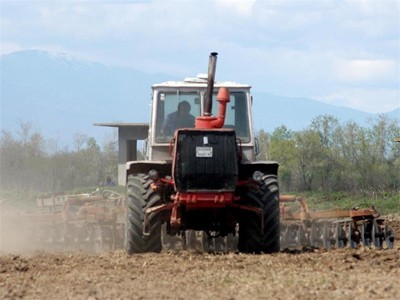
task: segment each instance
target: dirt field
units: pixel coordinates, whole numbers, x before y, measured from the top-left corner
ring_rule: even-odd
[[[108,253],[96,256],[80,253],[39,253],[25,257],[9,255],[0,257],[0,288],[3,299],[25,298],[32,299],[212,299],[400,299],[400,253],[398,249],[389,251],[341,250],[340,251],[293,254],[264,255],[260,256],[234,254],[220,255],[201,254],[184,251],[171,253],[138,255],[128,257],[122,252]]]
[[[379,250],[363,248],[334,250],[329,252],[322,250],[307,251],[296,253],[281,253],[273,255],[246,255],[234,253],[222,254],[206,254],[183,250],[153,254],[127,256],[123,251],[109,252],[97,255],[80,252],[37,252],[17,255],[4,253],[0,255],[0,299],[198,299],[400,299],[400,249],[398,239],[394,250]],[[390,224],[395,228],[396,236],[400,237],[400,220],[393,220]]]

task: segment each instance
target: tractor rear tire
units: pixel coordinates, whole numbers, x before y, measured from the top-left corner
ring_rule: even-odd
[[[151,214],[148,219],[149,223],[149,235],[143,235],[143,225],[145,212],[147,209],[161,204],[161,199],[159,194],[151,189],[150,185],[152,182],[147,175],[141,174],[136,175],[129,175],[128,179],[127,188],[126,215],[126,239],[125,246],[128,254],[152,252],[161,252],[162,248],[161,235],[161,219],[159,213]]]
[[[266,175],[262,177],[262,182],[256,186],[248,186],[243,196],[243,204],[252,206],[252,207],[261,209],[263,212],[264,225],[262,229],[262,221],[261,216],[251,212],[245,212],[243,213],[239,223],[239,237],[238,248],[239,252],[260,254],[261,253],[274,253],[280,251],[280,217],[279,194],[279,190],[277,178],[275,175]]]

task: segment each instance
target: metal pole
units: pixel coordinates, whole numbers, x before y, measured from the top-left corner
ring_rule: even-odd
[[[214,81],[216,69],[216,64],[218,52],[212,52],[209,57],[208,75],[207,88],[206,92],[205,97],[204,109],[203,116],[211,116],[212,108],[212,98],[214,86]]]

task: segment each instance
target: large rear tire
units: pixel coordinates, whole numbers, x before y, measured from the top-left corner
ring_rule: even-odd
[[[263,212],[264,225],[262,229],[262,221],[261,216],[251,212],[245,212],[243,213],[239,223],[239,237],[238,248],[239,252],[250,253],[274,253],[280,251],[280,218],[279,195],[279,190],[277,178],[275,175],[264,175],[261,183],[256,186],[248,186],[243,196],[243,204],[251,206],[255,208],[260,208]]]
[[[150,185],[152,181],[144,174],[128,176],[126,210],[127,215],[125,228],[126,234],[126,250],[128,254],[152,252],[161,252],[162,248],[161,235],[161,219],[159,213],[154,213],[149,216],[149,235],[143,235],[143,230],[144,214],[147,209],[161,204],[161,199],[159,194],[151,189]]]

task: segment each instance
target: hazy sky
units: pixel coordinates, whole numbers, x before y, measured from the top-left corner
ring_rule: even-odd
[[[1,54],[28,49],[41,49],[49,51],[69,53],[75,56],[110,65],[130,67],[153,73],[165,73],[184,78],[207,72],[209,52],[219,51],[216,79],[251,84],[255,91],[287,96],[309,97],[330,103],[375,113],[386,112],[400,107],[400,1],[379,0],[319,1],[285,0],[207,0],[199,1],[169,0],[139,1],[10,1],[1,0]]]

